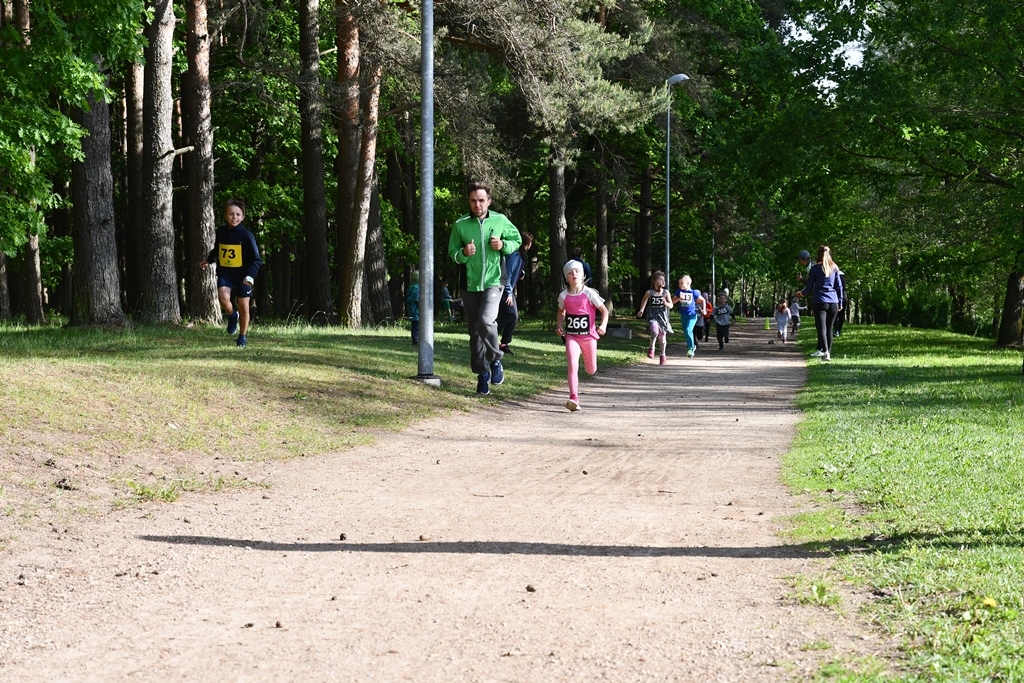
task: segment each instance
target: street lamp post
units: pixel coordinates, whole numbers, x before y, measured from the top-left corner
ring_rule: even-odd
[[[711,238],[711,293],[712,297],[715,297],[717,290],[715,268],[715,241],[714,228],[712,225]]]
[[[432,386],[441,386],[441,378],[434,375],[434,288],[435,282],[434,259],[434,25],[433,0],[421,0],[421,89],[420,194],[420,297],[419,301],[420,319],[420,340],[418,348],[418,372],[416,379]]]
[[[665,201],[666,205],[665,214],[665,272],[666,282],[671,283],[670,266],[670,185],[671,151],[670,137],[671,133],[671,86],[689,79],[688,75],[681,73],[672,76],[666,80],[665,88],[668,100],[666,115],[666,194]]]

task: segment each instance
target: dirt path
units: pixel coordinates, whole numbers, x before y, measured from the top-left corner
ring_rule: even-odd
[[[562,681],[566,680],[755,681],[800,679],[820,662],[862,652],[871,635],[855,617],[793,604],[786,576],[822,573],[825,560],[806,556],[778,540],[779,518],[799,510],[778,480],[780,454],[788,447],[798,416],[790,401],[806,377],[802,357],[794,347],[766,346],[766,333],[752,326],[738,329],[725,353],[709,344],[688,361],[675,348],[666,367],[650,364],[610,371],[582,384],[582,412],[566,412],[563,392],[420,424],[371,447],[305,461],[267,465],[271,488],[187,497],[180,502],[118,511],[57,534],[23,539],[0,557],[0,680],[149,681]],[[506,380],[515,382],[514,359]]]

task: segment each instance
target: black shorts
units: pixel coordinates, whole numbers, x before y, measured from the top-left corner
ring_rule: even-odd
[[[225,277],[217,276],[217,285],[218,289],[225,287],[229,287],[236,298],[252,298],[252,289],[251,285],[247,284],[243,281],[238,281]]]

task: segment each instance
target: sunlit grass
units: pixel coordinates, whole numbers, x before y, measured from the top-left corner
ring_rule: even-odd
[[[840,573],[872,593],[871,615],[903,642],[910,672],[896,676],[906,680],[1021,680],[1024,674],[1024,507],[1024,382],[1019,351],[993,349],[991,342],[949,333],[898,328],[850,326],[836,344],[831,365],[812,362],[809,385],[798,400],[807,414],[787,460],[787,480],[794,488],[820,496],[829,507],[794,520],[794,535],[816,547],[836,551]],[[825,677],[841,680],[880,680],[883,674],[832,670]]]
[[[194,490],[180,475],[168,482],[148,470],[172,471],[199,457],[224,461],[262,461],[323,454],[366,443],[428,417],[530,396],[565,382],[564,346],[545,325],[538,322],[521,325],[514,342],[516,354],[505,359],[507,380],[486,399],[475,395],[476,379],[469,367],[468,336],[463,325],[439,324],[435,336],[435,372],[443,381],[439,389],[415,380],[419,354],[402,327],[367,330],[259,325],[250,331],[248,349],[238,349],[223,329],[206,326],[115,330],[50,327],[0,326],[0,405],[5,406],[0,428],[0,485],[22,502],[17,509],[31,509],[26,500],[55,490],[50,482],[59,468],[74,468],[74,482],[93,474],[117,488],[120,501],[175,499],[182,491]],[[639,360],[638,342],[609,337],[601,341],[601,366]],[[216,485],[217,472],[203,474],[199,490],[213,490],[237,485],[225,480]],[[141,479],[132,464],[146,471]],[[86,483],[81,496],[92,493]]]

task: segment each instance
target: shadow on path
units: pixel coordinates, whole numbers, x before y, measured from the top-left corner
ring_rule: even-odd
[[[231,547],[280,552],[421,553],[529,555],[599,557],[695,557],[800,559],[832,556],[830,551],[798,545],[782,545],[758,547],[686,547],[607,545],[589,545],[504,541],[356,543],[337,542],[329,543],[287,543],[203,536],[178,536],[143,535],[136,538],[149,542],[185,545]]]

